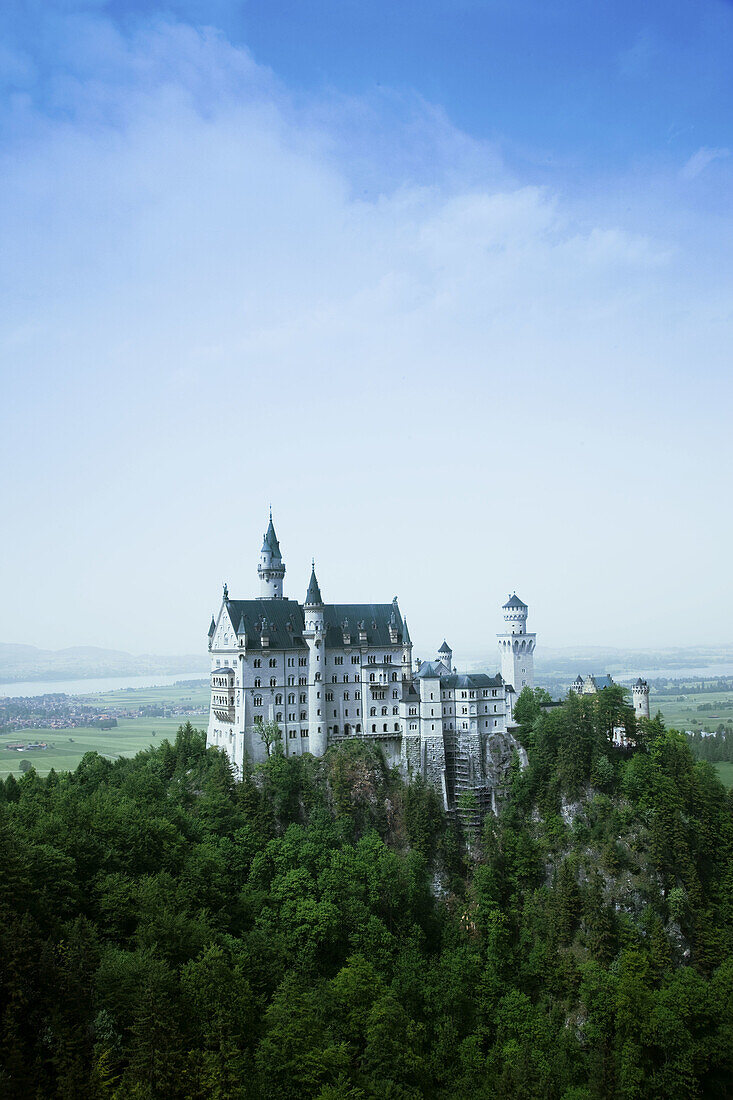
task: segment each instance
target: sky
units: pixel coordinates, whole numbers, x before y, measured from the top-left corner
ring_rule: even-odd
[[[270,503],[287,568],[285,594],[303,600],[312,558],[327,602],[388,602],[397,594],[420,657],[448,638],[456,660],[493,649],[504,600],[514,589],[530,605],[530,626],[545,646],[653,647],[733,642],[731,469],[733,456],[733,4],[717,0],[342,0],[96,0],[8,0],[0,16],[0,640],[42,646],[101,645],[137,652],[202,653],[224,580],[236,599],[258,595],[256,566]]]

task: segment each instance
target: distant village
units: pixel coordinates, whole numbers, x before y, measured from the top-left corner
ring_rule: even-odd
[[[115,728],[120,718],[129,719],[149,717],[169,717],[203,715],[208,713],[208,708],[188,700],[155,704],[140,704],[130,703],[100,706],[65,694],[50,694],[36,697],[0,698],[0,733],[11,733],[16,730],[39,729],[61,730],[88,727],[102,729]],[[6,748],[18,749],[18,745],[7,744]],[[40,742],[33,747],[42,747]]]

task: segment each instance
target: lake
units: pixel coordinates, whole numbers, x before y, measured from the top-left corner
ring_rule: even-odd
[[[143,676],[112,677],[76,680],[19,682],[7,684],[0,684],[0,697],[35,697],[48,694],[86,695],[130,688],[144,688],[170,686],[180,681],[197,680],[209,682],[206,672],[196,671],[179,673],[174,675],[154,674]]]

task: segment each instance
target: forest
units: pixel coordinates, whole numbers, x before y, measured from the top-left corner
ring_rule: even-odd
[[[359,740],[331,748],[323,759],[286,757],[279,751],[236,782],[225,757],[188,724],[175,737],[131,759],[110,760],[90,752],[73,773],[11,777],[0,785],[0,925],[0,1097],[133,1100],[231,1098],[246,1100],[461,1100],[733,1097],[733,802],[709,763],[695,759],[685,738],[656,719],[637,723],[618,688],[543,710],[541,693],[523,692],[516,709],[528,766],[516,759],[497,814],[474,828],[445,813],[435,791],[418,781],[407,783],[386,766],[377,748]],[[625,723],[633,744],[620,750],[611,735]]]

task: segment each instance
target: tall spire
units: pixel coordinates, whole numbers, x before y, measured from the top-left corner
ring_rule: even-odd
[[[411,645],[411,641],[408,628],[407,620],[405,617],[403,620],[403,644],[407,645]]]
[[[267,530],[264,537],[262,552],[268,551],[273,559],[281,559],[281,553],[278,540],[275,531],[272,519],[272,510],[270,506],[269,517],[269,522]]]
[[[323,603],[319,585],[316,577],[315,570],[314,559],[312,562],[312,571],[309,585],[305,601],[305,606],[322,606]]]
[[[268,527],[265,533],[258,568],[258,574],[260,578],[260,598],[267,599],[283,599],[283,581],[285,568],[272,519],[272,510],[270,506]]]

